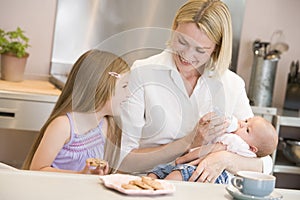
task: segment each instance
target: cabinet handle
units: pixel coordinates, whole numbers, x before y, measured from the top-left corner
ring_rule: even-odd
[[[10,117],[14,118],[15,117],[15,113],[9,112],[0,111],[0,117]]]
[[[16,110],[15,109],[7,108],[0,108],[0,117],[13,118],[15,118],[16,112]]]

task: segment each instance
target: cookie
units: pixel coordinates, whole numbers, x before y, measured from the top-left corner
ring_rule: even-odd
[[[142,178],[142,182],[143,182],[150,186],[155,190],[160,190],[164,189],[161,184],[161,183],[150,177],[145,177],[144,175]]]
[[[138,189],[143,190],[162,190],[164,189],[161,183],[158,181],[150,177],[142,176],[141,179],[132,180],[125,184],[122,184],[121,187],[125,189],[138,190]]]
[[[99,166],[102,170],[106,165],[106,161],[100,159],[94,158],[88,158],[86,161],[87,164],[88,162],[90,166],[98,167]]]
[[[121,187],[125,189],[132,190],[141,190],[143,189],[135,185],[131,184],[122,184]]]
[[[143,189],[150,190],[154,190],[152,187],[145,183],[140,180],[133,180],[128,183],[131,184],[132,184],[137,186]]]

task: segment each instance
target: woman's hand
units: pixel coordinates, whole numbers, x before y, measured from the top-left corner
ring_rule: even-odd
[[[198,164],[197,168],[196,169],[188,181],[192,181],[214,183],[218,177],[227,167],[228,160],[227,159],[229,155],[231,154],[226,151],[218,151],[220,152],[215,152],[208,155],[204,158],[200,158],[193,161],[192,164],[196,165]]]
[[[224,169],[225,165],[222,165],[223,161],[226,165],[226,160],[222,161],[222,157],[223,159],[224,153],[220,155],[218,154],[214,155],[213,153],[215,152],[226,152],[226,145],[224,145],[220,143],[215,143],[217,144],[204,145],[200,147],[194,149],[190,152],[183,156],[176,159],[176,164],[187,163],[191,165],[198,166],[197,168],[188,181],[209,182],[214,183],[217,178],[218,178],[220,172],[221,174]],[[220,162],[215,162],[215,161],[219,161]],[[218,160],[213,160],[216,159]]]
[[[195,131],[195,135],[192,145],[191,143],[191,148],[207,144],[217,137],[218,137],[226,132],[225,131],[228,125],[227,120],[226,122],[225,117],[219,116],[216,113],[212,112],[205,114],[199,121]]]
[[[200,162],[199,159],[202,159],[209,154],[214,152],[221,151],[225,151],[227,147],[226,145],[222,145],[224,144],[217,142],[219,143],[204,145],[201,146],[190,150],[190,152],[182,156],[177,158],[175,162],[177,164],[190,163],[188,164],[196,165]]]

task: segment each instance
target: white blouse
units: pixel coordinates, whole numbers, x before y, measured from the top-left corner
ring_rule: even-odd
[[[197,123],[202,116],[207,113],[217,109],[227,116],[234,116],[239,119],[247,119],[254,116],[249,103],[245,89],[245,83],[238,75],[228,70],[220,77],[210,77],[210,72],[205,71],[203,75],[199,78],[191,96],[188,95],[182,79],[174,63],[171,53],[167,49],[161,53],[142,60],[135,61],[131,69],[128,85],[130,95],[121,103],[122,135],[122,141],[121,146],[123,157],[132,150],[137,148],[154,147],[162,144],[166,144],[182,137],[192,132]],[[272,163],[271,158],[267,159]]]

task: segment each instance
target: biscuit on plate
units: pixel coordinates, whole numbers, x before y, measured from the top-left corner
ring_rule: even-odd
[[[162,190],[163,188],[161,184],[161,183],[150,177],[143,176],[142,178],[142,182],[143,182],[152,187],[153,189],[158,190]]]
[[[145,183],[140,180],[133,180],[128,183],[131,184],[132,184],[142,188],[143,189],[150,190],[154,190],[152,187]]]
[[[131,184],[122,184],[121,187],[125,189],[132,190],[141,190],[143,189],[135,185]]]

